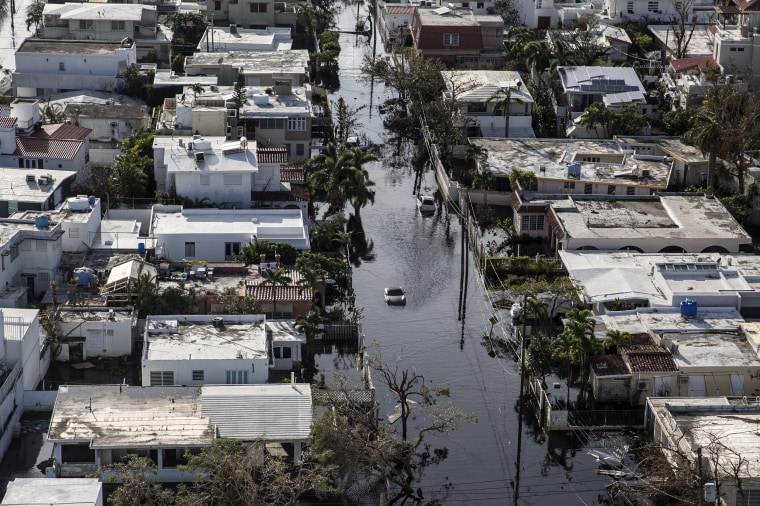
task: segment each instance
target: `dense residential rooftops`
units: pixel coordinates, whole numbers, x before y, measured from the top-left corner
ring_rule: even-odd
[[[241,359],[259,359],[267,357],[267,334],[264,316],[244,315],[203,316],[189,315],[187,316],[149,316],[146,322],[146,333],[143,360],[218,360]],[[217,318],[221,318],[221,324],[215,323]]]
[[[487,150],[487,158],[485,170],[495,176],[508,177],[513,168],[534,172],[539,179],[551,179],[586,182],[607,182],[611,184],[623,181],[627,184],[643,184],[663,189],[667,187],[672,165],[665,157],[638,156],[623,149],[620,142],[615,140],[530,139],[499,139],[479,138],[472,143],[481,146]],[[574,163],[579,164],[580,174],[579,178],[569,175],[568,166]]]

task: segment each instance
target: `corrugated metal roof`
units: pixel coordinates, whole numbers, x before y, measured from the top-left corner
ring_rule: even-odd
[[[62,140],[50,138],[26,137],[16,137],[16,150],[13,154],[17,156],[60,159],[73,160],[83,145],[83,141],[79,140]]]
[[[310,435],[312,423],[312,400],[311,389],[308,384],[273,384],[271,385],[214,385],[202,387],[201,398],[202,415],[208,417],[211,423],[216,425],[219,437],[229,437],[245,440],[259,440],[282,441],[307,439]]]

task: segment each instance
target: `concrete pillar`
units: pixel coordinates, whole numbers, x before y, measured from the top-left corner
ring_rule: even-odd
[[[294,445],[294,452],[293,450],[294,458],[294,463],[299,464],[302,462],[302,443],[300,442],[295,442]]]

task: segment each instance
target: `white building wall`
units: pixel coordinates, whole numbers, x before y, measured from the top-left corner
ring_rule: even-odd
[[[2,312],[4,323],[5,338],[7,349],[7,362],[12,363],[21,362],[22,370],[23,386],[24,390],[35,390],[47,370],[48,361],[40,359],[40,354],[42,342],[42,336],[39,321],[39,310],[7,310]]]
[[[86,214],[88,219],[75,221],[61,220],[61,226],[64,232],[61,240],[63,252],[79,252],[88,250],[100,228],[101,220],[101,206],[100,199],[96,199],[95,205],[93,205],[88,213],[79,213],[76,215],[80,218]]]
[[[17,52],[15,57],[16,67],[16,72],[40,74],[40,79],[44,80],[54,76],[72,75],[113,77],[119,72],[122,66],[136,63],[136,48],[133,44],[132,48],[115,48],[115,52],[107,53],[68,54],[60,53],[28,52]],[[65,70],[59,70],[62,62]]]
[[[253,175],[253,182],[252,191],[276,191],[280,189],[281,175],[281,164],[259,164],[257,173]]]
[[[73,321],[69,322],[59,321],[58,327],[67,342],[84,342],[85,361],[91,357],[118,357],[130,355],[132,351],[132,320],[119,320],[113,321],[102,320],[98,321]]]
[[[143,360],[142,367],[142,386],[150,386],[150,371],[174,371],[174,385],[226,384],[227,384],[227,371],[247,371],[248,384],[265,384],[268,379],[268,365],[267,358],[245,359],[193,359],[189,355],[186,360]],[[193,381],[193,371],[204,370],[204,381]]]
[[[177,195],[185,198],[194,199],[208,198],[210,202],[218,205],[225,204],[235,204],[240,208],[249,208],[251,204],[252,172],[244,172],[238,171],[226,173],[218,172],[202,173],[197,171],[190,173],[170,173],[170,177],[174,175],[174,183]]]
[[[571,238],[562,239],[563,249],[574,250],[590,246],[600,250],[618,250],[628,247],[634,246],[646,253],[656,253],[667,247],[679,247],[690,253],[699,253],[712,246],[720,246],[731,252],[739,252],[739,245],[744,243],[738,239],[724,238],[660,238],[656,237],[646,238],[639,237],[633,238],[613,238],[593,237]]]

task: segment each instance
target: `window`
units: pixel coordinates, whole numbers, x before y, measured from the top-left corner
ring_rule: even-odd
[[[228,3],[230,5],[236,5],[238,4],[238,0],[229,0]]]
[[[587,156],[583,156],[580,161],[584,162],[599,163],[601,159],[599,158],[601,157]]]
[[[205,175],[201,174],[200,177],[200,184],[203,185],[210,185],[210,175]]]
[[[616,186],[614,185],[608,185],[607,192],[608,195],[615,195],[616,191]]]
[[[292,358],[292,349],[289,347],[274,347],[274,359],[288,359]]]
[[[93,28],[93,21],[91,20],[80,20],[79,23],[79,29],[82,30],[89,30]]]
[[[528,230],[533,231],[544,230],[544,215],[530,215],[522,217],[522,230],[524,231]]]
[[[65,63],[63,62],[59,62],[59,71],[65,71]]]
[[[111,29],[114,31],[124,31],[125,29],[125,21],[112,21],[111,24]]]
[[[485,8],[484,7],[484,3],[480,3],[480,2],[476,4],[476,8],[481,9]]]
[[[626,188],[626,195],[635,195],[635,187],[630,186]]]
[[[569,189],[575,189],[575,182],[571,182],[565,181],[563,185],[564,188]]]
[[[80,234],[79,235],[80,231],[78,228],[73,228],[69,229],[69,237],[72,238],[79,238]]]
[[[221,11],[222,9],[222,5],[220,0],[215,0],[214,3],[214,10],[217,11]]]
[[[224,176],[224,185],[231,186],[238,186],[242,185],[243,181],[242,174],[229,174]]]
[[[584,194],[592,194],[593,189],[593,185],[591,184],[585,184],[584,189]]]
[[[195,257],[195,242],[185,242],[185,257],[187,257],[191,258]]]
[[[296,145],[296,156],[305,156],[305,148],[304,144],[299,144],[301,143],[297,144]]]
[[[467,104],[467,111],[471,113],[478,113],[487,112],[487,103],[483,102],[477,102],[475,103],[471,103]]]
[[[195,381],[204,381],[205,373],[204,375],[204,370],[193,370],[192,373],[192,380]]]
[[[259,120],[259,128],[264,129],[273,129],[282,130],[284,127],[284,119],[278,118],[265,118]]]
[[[305,118],[288,118],[288,131],[306,131],[306,122]]]
[[[169,386],[174,385],[174,371],[150,371],[150,386]]]
[[[226,384],[248,384],[248,372],[244,370],[239,371],[226,371]]]
[[[459,44],[459,34],[457,33],[444,33],[443,36],[443,46],[458,46]]]
[[[647,7],[648,12],[658,12],[659,10],[659,2],[657,1],[649,1],[648,4],[648,9]]]
[[[634,14],[634,2],[632,1],[628,1],[627,4],[627,13],[630,14]]]
[[[20,251],[30,251],[32,250],[31,245],[31,240],[24,240],[20,245],[19,247]]]
[[[241,250],[241,243],[237,243],[227,242],[225,245],[225,257],[231,257],[235,255],[239,255]]]
[[[250,12],[253,13],[266,13],[267,11],[267,3],[252,3],[248,6],[250,7]]]
[[[471,8],[470,7],[470,6],[469,2],[463,2],[462,4],[462,8],[467,9]]]

